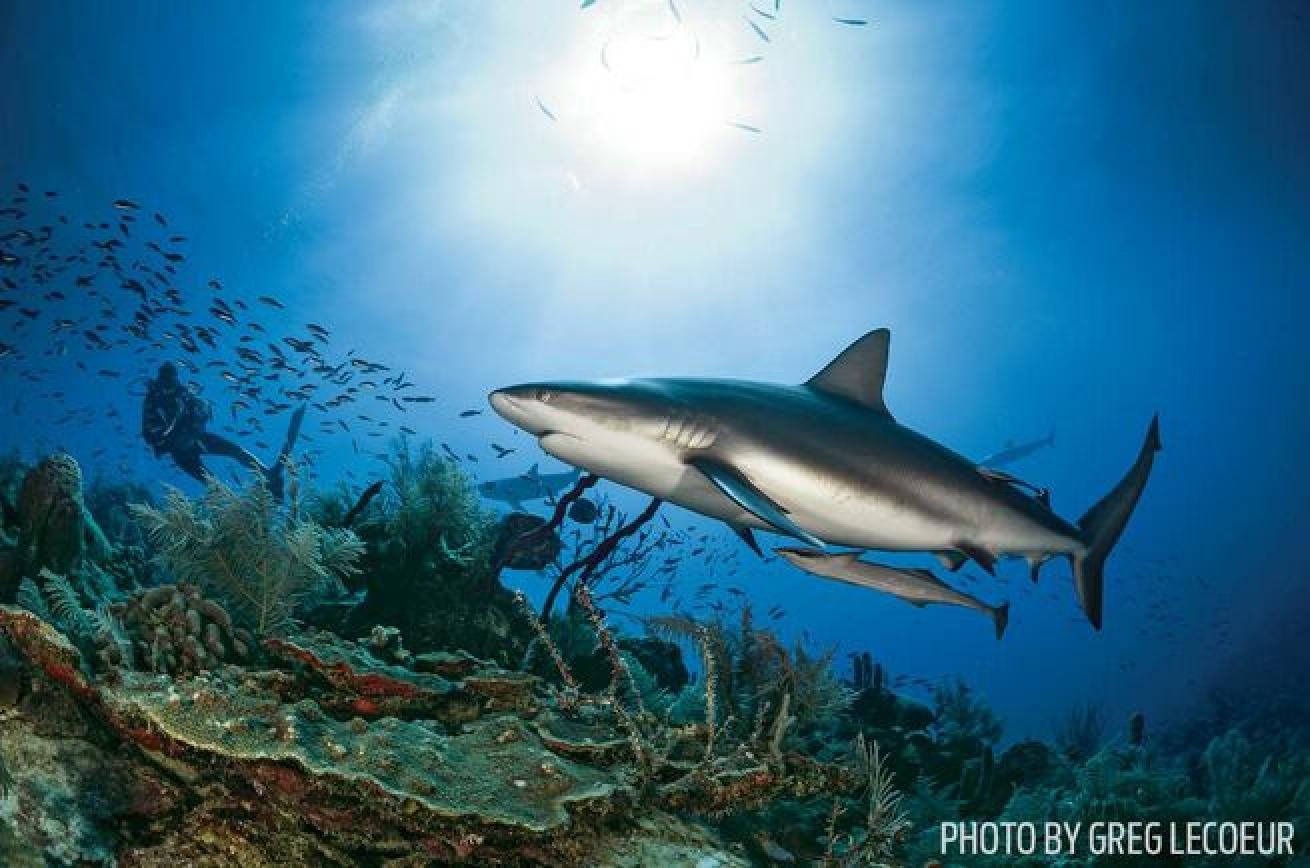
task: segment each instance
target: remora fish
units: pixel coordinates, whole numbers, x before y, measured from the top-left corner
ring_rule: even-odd
[[[1070,558],[1079,602],[1094,627],[1102,626],[1104,564],[1144,490],[1159,441],[1158,419],[1153,419],[1135,462],[1119,483],[1074,525],[1054,513],[1041,499],[893,419],[883,400],[890,334],[881,328],[861,337],[805,384],[789,385],[714,379],[632,379],[526,384],[494,391],[488,398],[499,415],[537,437],[545,452],[587,471],[728,523],[749,542],[751,527],[793,536],[811,545],[935,553],[953,569],[970,557],[990,571],[1000,556],[1025,556],[1035,574],[1042,563],[1056,555]]]
[[[1003,448],[983,458],[979,464],[985,467],[997,468],[1006,466],[1022,459],[1044,448],[1055,446],[1055,430],[1053,426],[1046,437],[1028,442],[1020,442],[1008,441]]]
[[[810,574],[888,593],[918,607],[934,603],[958,606],[982,612],[992,619],[997,639],[1002,638],[1008,624],[1009,603],[991,606],[968,594],[955,589],[943,582],[927,570],[896,568],[859,559],[859,552],[827,553],[815,549],[781,548],[774,550],[794,566]]]
[[[581,472],[576,469],[567,472],[552,474],[541,474],[536,463],[525,474],[481,483],[478,487],[479,493],[486,498],[509,503],[512,509],[525,512],[524,502],[549,497],[554,497],[579,479]]]

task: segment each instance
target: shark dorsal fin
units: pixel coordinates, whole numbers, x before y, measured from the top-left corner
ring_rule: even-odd
[[[883,414],[890,415],[884,402],[883,394],[888,358],[890,331],[883,327],[868,333],[849,346],[805,385],[815,390],[847,399]]]

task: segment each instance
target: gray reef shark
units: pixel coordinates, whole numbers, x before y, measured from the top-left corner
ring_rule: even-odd
[[[533,465],[525,474],[480,483],[477,487],[478,492],[485,498],[508,503],[515,511],[525,511],[524,502],[538,499],[558,496],[564,489],[578,480],[582,472],[576,469],[566,472],[551,474],[543,474],[539,472],[537,463]]]
[[[958,606],[981,612],[992,620],[997,640],[1002,638],[1008,624],[1009,603],[992,606],[943,582],[928,570],[896,567],[861,560],[858,552],[827,553],[820,550],[784,547],[774,550],[794,566],[809,574],[888,593],[917,607],[935,603]]]
[[[851,548],[935,553],[952,570],[971,558],[990,573],[998,557],[1019,556],[1028,559],[1034,579],[1043,562],[1058,555],[1071,559],[1078,602],[1095,628],[1102,626],[1104,564],[1140,498],[1160,444],[1157,419],[1153,419],[1135,462],[1120,482],[1074,525],[1054,513],[1045,497],[1000,471],[990,471],[895,421],[883,401],[890,333],[882,328],[862,336],[804,384],[790,385],[716,379],[626,379],[524,384],[491,392],[488,400],[499,415],[537,437],[545,452],[592,473],[725,522],[751,543],[751,528],[786,534],[814,546],[837,545]]]
[[[987,456],[979,462],[982,466],[994,468],[1006,466],[1027,457],[1044,448],[1055,448],[1055,430],[1053,426],[1046,437],[1030,441],[1022,442],[1008,441],[1003,448]]]

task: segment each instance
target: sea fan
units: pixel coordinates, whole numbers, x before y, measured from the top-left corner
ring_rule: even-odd
[[[891,770],[887,767],[877,742],[866,741],[861,733],[856,739],[854,747],[856,766],[865,778],[868,803],[864,848],[869,855],[878,858],[891,857],[895,845],[910,826],[909,819],[903,807],[901,793],[896,789]]]
[[[123,623],[107,604],[101,603],[97,608],[87,613],[87,621],[97,641],[116,646],[121,659],[130,669],[133,665],[133,647]]]
[[[54,617],[40,589],[31,578],[25,578],[20,582],[15,601],[22,607],[48,622],[52,622]]]
[[[203,496],[194,502],[175,490],[169,490],[163,506],[133,505],[132,510],[160,551],[160,559],[179,581],[194,582],[224,598],[235,617],[260,636],[284,631],[301,601],[315,592],[339,589],[341,578],[355,573],[364,546],[350,530],[327,530],[311,521],[282,513],[262,481],[238,493],[211,477]]]
[[[65,576],[55,574],[43,568],[39,574],[44,584],[44,597],[49,603],[49,611],[53,616],[55,621],[68,632],[75,635],[87,634],[91,628],[87,613],[77,592]]]

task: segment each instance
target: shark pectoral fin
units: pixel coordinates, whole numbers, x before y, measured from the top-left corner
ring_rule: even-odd
[[[705,458],[692,459],[689,464],[705,476],[726,496],[738,505],[781,533],[792,536],[821,549],[824,543],[792,521],[780,507],[752,485],[734,469],[724,464]]]
[[[1026,557],[1028,563],[1031,581],[1035,584],[1039,581],[1039,572],[1041,567],[1048,557],[1044,555],[1030,555]]]
[[[968,560],[968,557],[961,552],[952,550],[934,552],[935,556],[945,569],[951,572],[958,571],[963,564]]]
[[[995,569],[996,557],[990,552],[983,548],[966,543],[956,545],[957,550],[974,561],[990,575],[995,575]]]
[[[763,553],[750,528],[733,526],[730,525],[737,536],[758,556],[762,558],[764,557]]]

